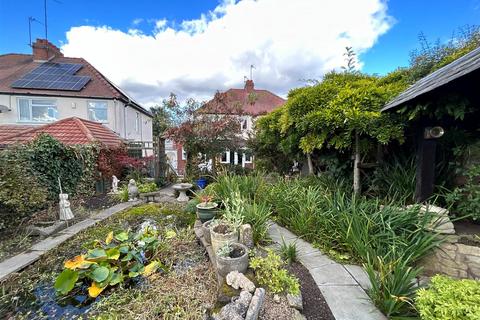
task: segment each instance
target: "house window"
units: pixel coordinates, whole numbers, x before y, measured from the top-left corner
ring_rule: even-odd
[[[137,111],[136,113],[135,124],[135,132],[139,132],[140,126],[140,115]]]
[[[54,121],[58,119],[58,113],[55,100],[39,99],[33,99],[19,98],[18,101],[18,107],[19,121],[30,122],[47,122]]]
[[[187,154],[184,148],[182,146],[182,160],[187,160]]]
[[[88,119],[94,121],[104,123],[108,122],[108,105],[106,101],[90,101],[87,103],[88,109]]]
[[[241,130],[247,130],[248,126],[247,119],[242,119],[241,122]]]
[[[244,155],[244,160],[245,158],[244,162],[247,163],[252,163],[252,156],[250,152],[245,152]]]
[[[222,163],[230,163],[230,152],[231,151],[227,150],[226,151],[222,153],[220,161]]]

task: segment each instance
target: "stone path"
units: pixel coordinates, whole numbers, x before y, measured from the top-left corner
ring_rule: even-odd
[[[269,229],[269,235],[275,243],[281,244],[283,240],[288,244],[294,242],[297,248],[298,260],[308,269],[323,295],[333,314],[336,320],[386,320],[387,318],[378,310],[365,291],[371,286],[368,277],[362,267],[354,265],[342,265],[330,259],[320,251],[307,242],[301,239],[286,229],[272,222]]]
[[[121,211],[141,203],[141,201],[136,201],[132,202],[127,202],[121,203],[106,209],[91,217],[69,227],[35,244],[29,249],[0,263],[0,282],[7,278],[11,274],[20,270],[33,263],[49,250],[56,247],[79,232]]]

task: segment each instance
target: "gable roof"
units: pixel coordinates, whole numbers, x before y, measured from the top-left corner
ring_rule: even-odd
[[[286,100],[269,91],[260,89],[255,89],[254,84],[252,80],[247,80],[244,89],[230,89],[222,93],[217,91],[214,98],[203,105],[201,111],[205,113],[222,113],[222,111],[227,109],[232,110],[232,108],[240,108],[243,113],[255,116],[266,114],[274,110],[284,104]]]
[[[381,111],[386,111],[400,106],[433,90],[443,86],[472,72],[480,68],[480,47],[454,61],[419,80],[407,89],[401,93],[384,107]]]
[[[30,141],[34,139],[41,133],[47,133],[66,145],[71,145],[86,144],[98,142],[108,147],[118,147],[124,142],[118,135],[101,123],[91,121],[75,117],[71,117],[54,122],[49,124],[27,128],[14,132],[9,135],[0,136],[0,145],[10,145],[16,143],[22,143]],[[0,125],[0,132],[7,130],[12,126],[9,125]]]
[[[72,97],[78,97],[96,99],[117,99],[127,103],[139,111],[151,117],[153,115],[114,84],[83,58],[59,57],[55,57],[47,62],[51,63],[66,63],[81,64],[84,66],[74,75],[83,76],[88,76],[92,79],[79,91],[69,91],[61,90],[39,89],[13,88],[11,84],[36,68],[44,62],[34,60],[34,56],[29,54],[5,54],[0,56],[0,94],[34,95],[39,96]]]

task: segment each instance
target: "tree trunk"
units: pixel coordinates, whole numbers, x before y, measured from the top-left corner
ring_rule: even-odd
[[[167,159],[165,151],[165,139],[161,137],[157,137],[157,155],[156,174],[155,179],[158,185],[166,182],[167,160]]]
[[[360,156],[360,147],[359,136],[358,132],[355,132],[355,144],[354,149],[355,147],[354,161],[353,182],[353,188],[355,195],[359,195],[361,191],[360,176],[360,170],[359,166],[361,161]]]
[[[312,161],[311,157],[311,153],[308,153],[307,156],[308,170],[308,174],[310,175],[314,175],[314,170]]]

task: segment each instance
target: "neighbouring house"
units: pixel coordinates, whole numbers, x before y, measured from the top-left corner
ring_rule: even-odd
[[[65,57],[57,47],[46,40],[38,39],[32,46],[34,54],[8,54],[0,55],[0,139],[10,136],[15,132],[20,132],[60,120],[74,117],[87,120],[84,124],[94,122],[108,128],[126,142],[132,142],[143,145],[151,145],[153,139],[152,124],[152,115],[138,103],[101,73],[83,58],[77,58]],[[143,155],[148,155],[152,152],[144,148]],[[76,130],[81,130],[81,126],[75,126]]]
[[[255,88],[253,80],[246,80],[244,88],[240,89],[232,88],[224,92],[217,92],[213,98],[204,104],[201,108],[203,113],[207,115],[213,113],[217,114],[216,110],[241,110],[241,114],[239,114],[239,126],[241,126],[242,138],[246,141],[250,134],[254,133],[254,126],[257,118],[270,112],[278,108],[284,104],[286,100],[267,90],[259,89]],[[220,156],[219,161],[222,164],[238,165],[245,168],[254,168],[254,155],[245,147],[238,150],[227,150]],[[186,154],[181,145],[167,140],[166,145],[166,153],[172,167],[180,174],[184,174],[186,162]]]
[[[416,159],[417,163],[416,176],[416,190],[415,197],[418,202],[422,202],[429,198],[434,191],[436,167],[439,157],[437,145],[439,140],[447,138],[442,136],[444,132],[455,131],[459,128],[480,141],[479,122],[479,111],[480,97],[477,86],[480,79],[480,48],[476,49],[421,79],[401,93],[383,108],[381,112],[396,112],[400,110],[403,112],[421,107],[429,114],[438,114],[450,102],[450,108],[455,108],[462,105],[468,105],[471,109],[464,117],[440,116],[435,117],[422,115],[416,121],[410,121],[408,129],[413,132],[416,148]]]

